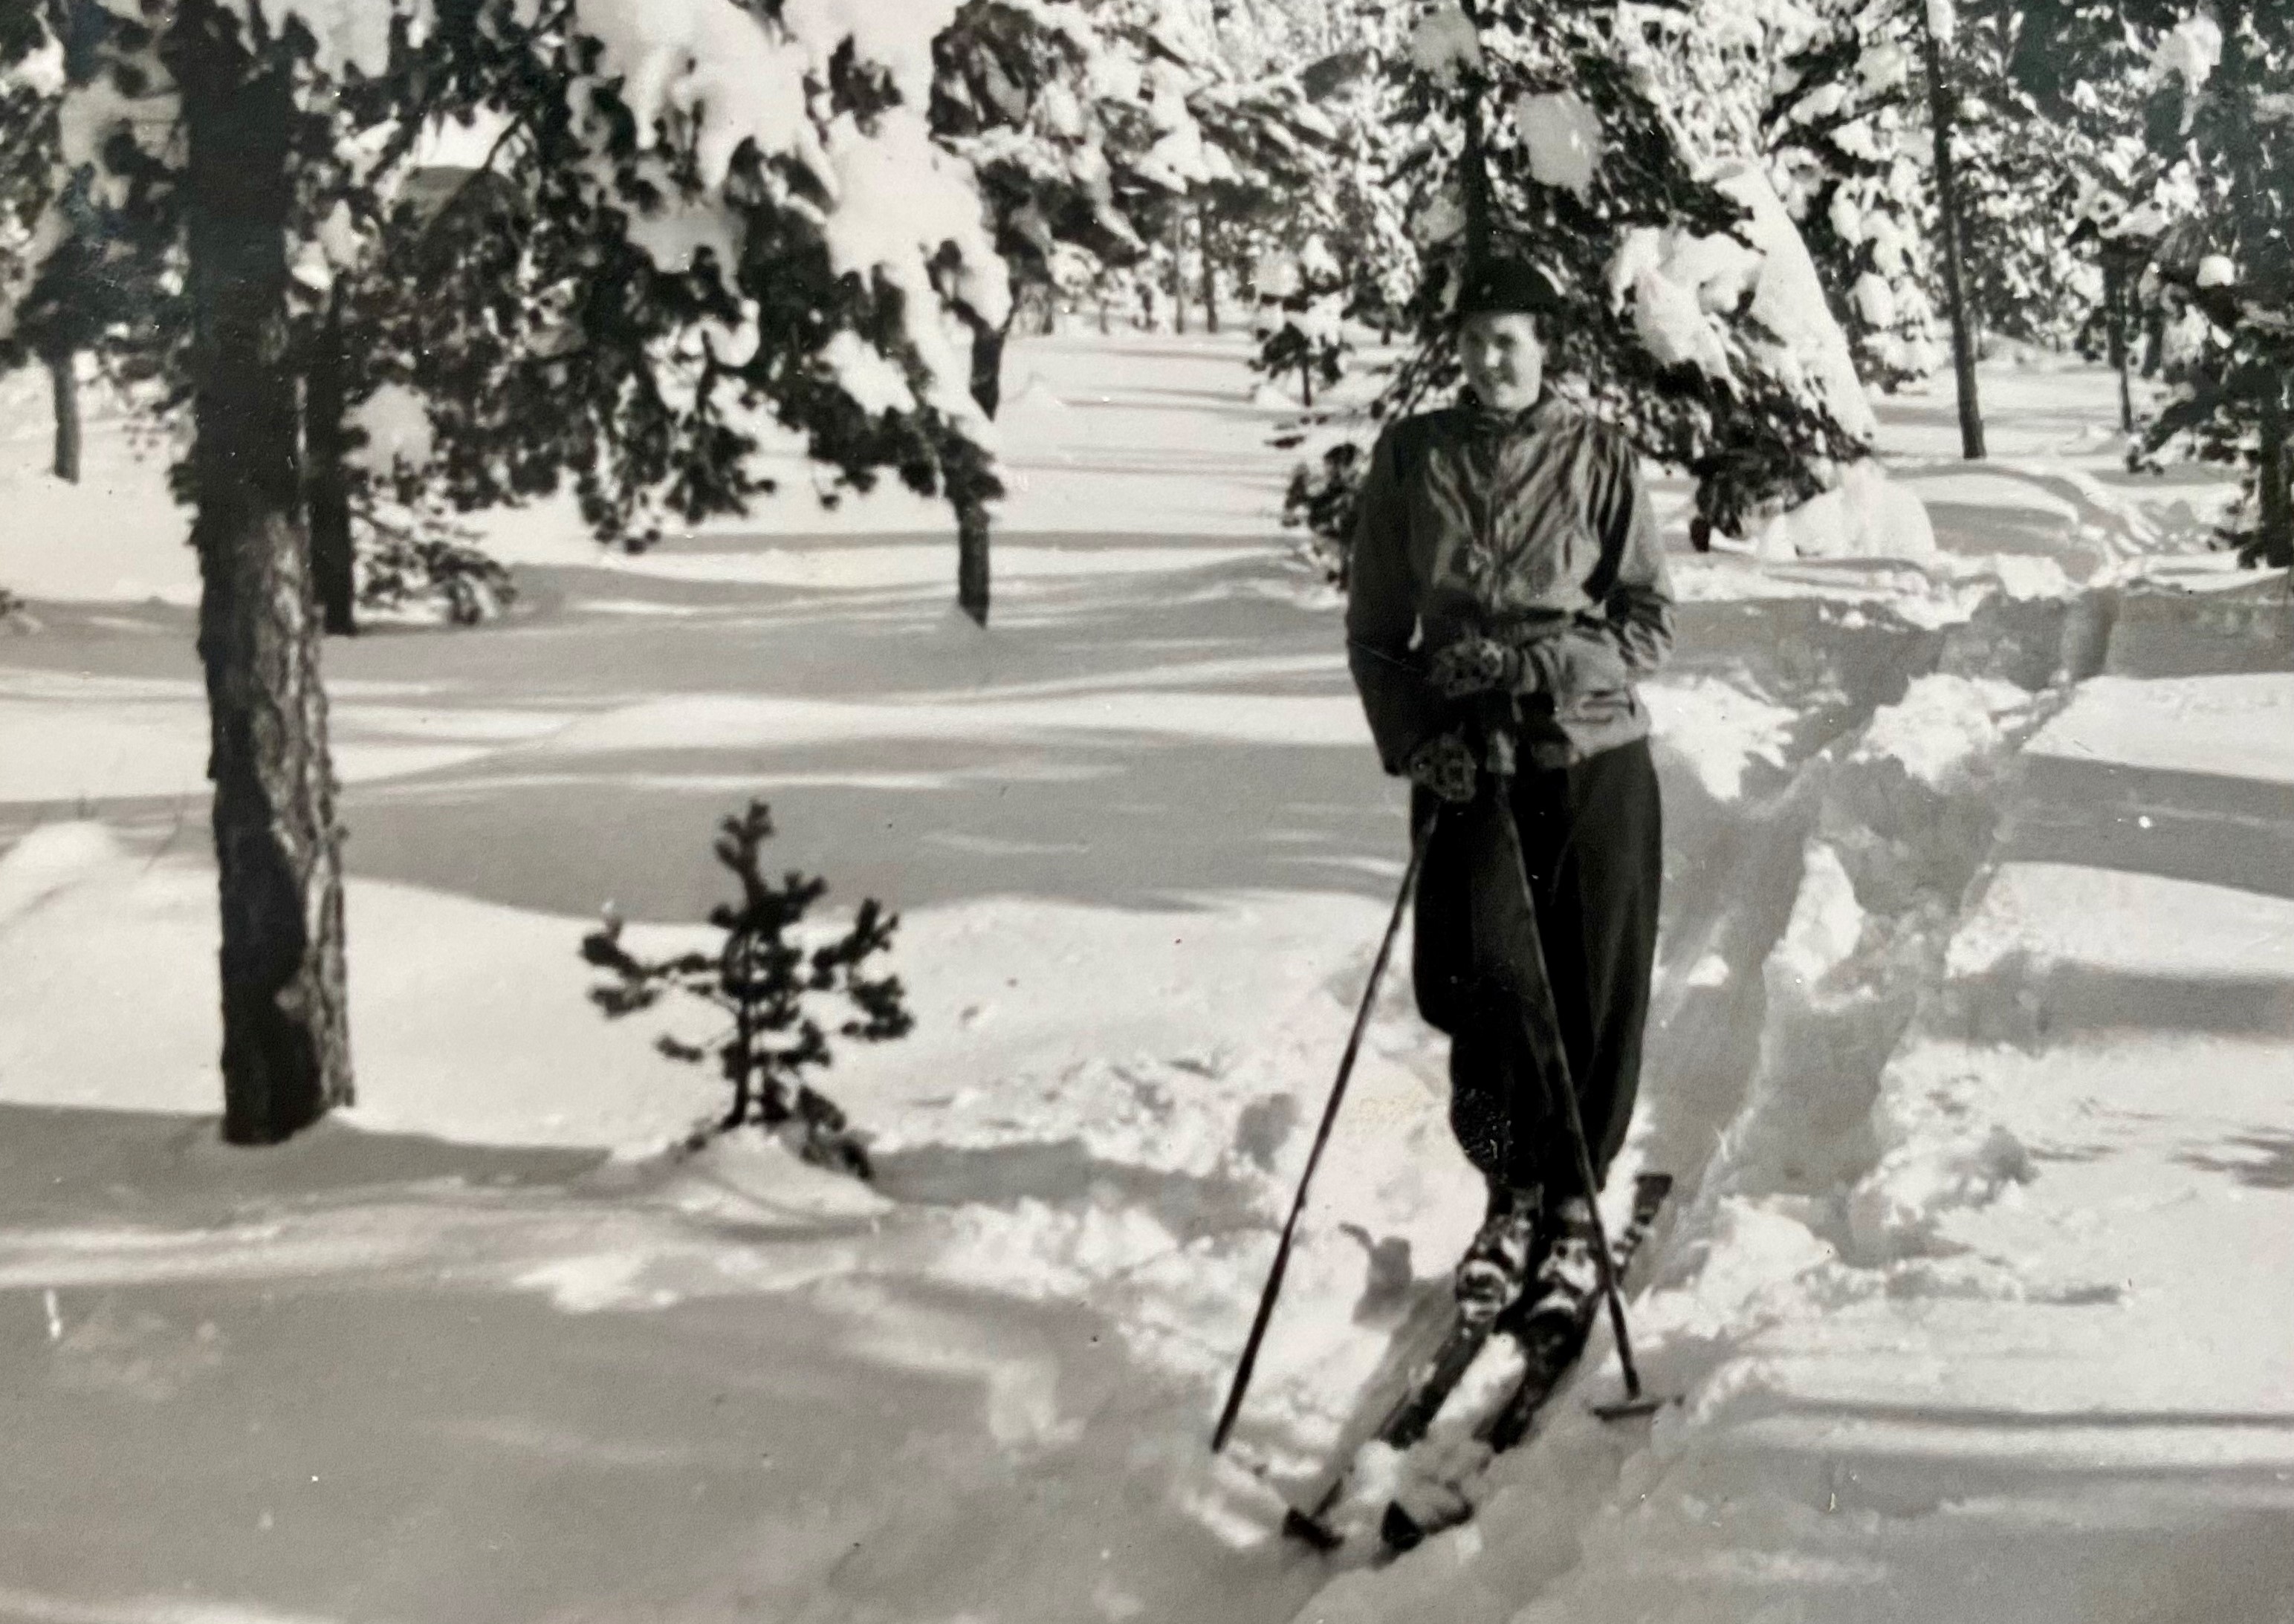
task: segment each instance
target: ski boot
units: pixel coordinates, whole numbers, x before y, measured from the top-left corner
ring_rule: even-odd
[[[1522,1297],[1531,1278],[1543,1221],[1542,1192],[1537,1187],[1514,1188],[1493,1182],[1487,1215],[1456,1270],[1455,1291],[1460,1320],[1478,1323],[1493,1322]]]
[[[1591,1212],[1585,1197],[1573,1196],[1560,1201],[1547,1220],[1548,1244],[1526,1295],[1529,1301],[1526,1318],[1531,1321],[1549,1319],[1577,1324],[1588,1323],[1602,1286]]]

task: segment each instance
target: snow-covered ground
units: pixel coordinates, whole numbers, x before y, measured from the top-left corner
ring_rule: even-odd
[[[1636,1306],[1651,1380],[1684,1401],[1654,1421],[1605,1427],[1585,1411],[1616,1379],[1601,1344],[1534,1440],[1472,1483],[1478,1515],[1383,1571],[1286,1549],[1270,1531],[1342,1440],[1394,1335],[1434,1299],[1479,1205],[1444,1124],[1441,1052],[1388,987],[1232,1459],[1203,1444],[1400,868],[1403,799],[1376,770],[1338,656],[1335,600],[1287,562],[1270,518],[1287,471],[1233,340],[1119,335],[1024,342],[1002,432],[1012,487],[990,630],[956,617],[941,516],[897,495],[820,516],[806,502],[633,559],[598,557],[546,511],[500,526],[526,594],[510,621],[471,634],[389,628],[326,651],[344,780],[358,1107],[281,1151],[215,1146],[214,920],[189,564],[155,476],[102,429],[81,492],[41,480],[36,397],[12,418],[0,581],[32,597],[37,633],[0,637],[0,1617],[75,1620],[769,1617],[793,1620],[1877,1619],[2287,1620],[2294,1579],[2294,636],[2284,587],[2192,552],[2222,487],[2118,472],[2109,380],[2087,369],[1989,373],[1993,463],[1964,469],[1944,393],[1882,406],[1895,483],[1924,499],[1940,551],[1929,562],[1681,556],[1682,652],[1652,694],[1667,795],[1669,881],[1649,1078],[1628,1163],[1683,1178]],[[714,1102],[710,1079],[589,1005],[578,939],[605,901],[668,940],[720,894],[706,837],[752,793],[775,807],[775,858],[897,907],[916,1035],[841,1060],[825,1084],[875,1139],[874,1193],[744,1143],[679,1162],[661,1149]],[[1441,1432],[1407,1470],[1444,1480],[1472,1462]]]

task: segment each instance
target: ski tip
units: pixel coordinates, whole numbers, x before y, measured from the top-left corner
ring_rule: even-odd
[[[1388,1505],[1380,1523],[1380,1538],[1389,1552],[1397,1555],[1408,1552],[1422,1543],[1427,1531],[1396,1501]]]
[[[1593,1406],[1593,1413],[1601,1420],[1613,1421],[1652,1416],[1678,1400],[1672,1396],[1646,1396]]]
[[[1338,1549],[1343,1542],[1337,1533],[1319,1519],[1292,1507],[1287,1510],[1281,1528],[1285,1537],[1305,1544],[1318,1552],[1328,1553]]]

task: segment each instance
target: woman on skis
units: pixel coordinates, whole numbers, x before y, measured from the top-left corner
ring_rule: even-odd
[[[1625,437],[1554,395],[1544,375],[1561,302],[1542,273],[1521,261],[1497,260],[1469,274],[1454,307],[1467,393],[1458,404],[1393,424],[1375,447],[1353,540],[1347,622],[1350,665],[1386,769],[1413,780],[1413,826],[1430,829],[1416,906],[1415,978],[1420,1012],[1451,1037],[1452,1121],[1466,1155],[1488,1182],[1487,1216],[1457,1271],[1456,1292],[1468,1316],[1493,1316],[1526,1296],[1533,1311],[1578,1312],[1599,1287],[1587,1203],[1623,1141],[1634,1104],[1653,961],[1661,880],[1661,808],[1636,681],[1659,666],[1673,640],[1673,597],[1636,454]],[[1557,1090],[1576,1092],[1597,1186],[1587,1191]]]

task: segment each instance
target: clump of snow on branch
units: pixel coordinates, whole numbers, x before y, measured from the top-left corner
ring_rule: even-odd
[[[42,24],[40,45],[15,61],[0,68],[0,96],[23,89],[44,100],[59,96],[66,85],[66,64],[62,46]]]
[[[365,444],[352,453],[352,460],[378,473],[388,473],[398,462],[417,467],[429,460],[435,439],[424,398],[416,391],[395,382],[385,382],[349,413],[350,425],[363,433]]]
[[[2224,40],[2220,25],[2212,16],[2201,13],[2177,25],[2160,40],[2152,64],[2154,78],[2160,82],[2175,77],[2180,77],[2193,96],[2203,89],[2222,60]]]
[[[640,149],[651,146],[657,126],[672,111],[688,116],[695,123],[696,160],[704,185],[712,191],[721,186],[741,146],[752,142],[762,156],[795,156],[826,184],[833,183],[805,104],[805,78],[818,45],[793,34],[777,37],[757,19],[725,0],[575,0],[577,28],[600,45],[600,76],[621,81],[621,96],[636,122]],[[577,81],[569,93],[577,116],[585,114],[589,84]]]
[[[958,263],[948,291],[985,322],[999,325],[1010,310],[1010,288],[969,166],[933,142],[925,118],[932,81],[932,41],[954,18],[956,0],[887,6],[857,0],[791,0],[772,24],[726,0],[575,0],[578,28],[602,44],[601,75],[622,81],[622,96],[638,122],[642,142],[671,115],[690,124],[698,173],[711,198],[671,204],[630,227],[630,235],[662,264],[683,269],[704,246],[732,264],[738,231],[714,200],[741,150],[795,159],[815,176],[833,202],[820,228],[838,273],[878,274],[902,295],[907,338],[931,377],[931,403],[955,418],[977,416],[966,389],[969,362],[931,266],[952,245]],[[847,115],[821,131],[813,119],[807,92],[848,41],[858,57],[884,69],[902,102],[882,110],[866,130]],[[872,412],[896,397],[913,401],[905,384],[891,391],[879,369],[869,370],[856,400]],[[831,362],[840,380],[863,378],[861,369]]]
[[[1481,52],[1476,28],[1462,10],[1453,4],[1443,6],[1428,13],[1415,28],[1409,41],[1411,61],[1422,71],[1443,82],[1453,81],[1460,71],[1479,66]]]
[[[1661,365],[1693,364],[1717,380],[1736,377],[1737,363],[1724,318],[1744,307],[1775,341],[1755,346],[1751,360],[1771,377],[1817,399],[1851,436],[1869,443],[1877,427],[1843,337],[1826,306],[1817,272],[1795,228],[1760,171],[1742,165],[1716,176],[1716,186],[1750,211],[1738,228],[1745,239],[1643,228],[1627,233],[1608,271],[1608,289],[1613,309],[1631,303],[1637,335]]]
[[[932,42],[954,20],[962,0],[785,0],[780,13],[784,23],[796,38],[816,45],[850,38],[858,57],[886,69],[905,105],[918,110],[928,104],[934,74]],[[643,0],[648,7],[658,0]]]
[[[848,329],[834,334],[819,354],[841,389],[871,416],[888,411],[904,413],[914,410],[916,402],[905,376],[895,364]]]
[[[329,76],[339,75],[346,66],[368,77],[379,77],[388,69],[393,24],[401,15],[407,18],[417,38],[426,33],[435,17],[430,0],[275,0],[259,6],[251,0],[221,0],[222,6],[252,31],[257,21],[274,28],[289,17],[303,24],[315,45],[314,66]],[[113,8],[132,15],[134,8],[118,4]]]
[[[1817,269],[1795,226],[1761,171],[1748,165],[1735,166],[1715,176],[1715,185],[1750,212],[1738,229],[1761,255],[1761,270],[1753,285],[1750,314],[1778,339],[1779,348],[1765,358],[1769,370],[1788,383],[1802,378],[1850,436],[1867,443],[1877,438],[1878,427],[1843,333],[1830,313]]]
[[[926,259],[944,244],[955,244],[962,260],[953,291],[983,322],[999,326],[1010,312],[1011,292],[1006,268],[990,240],[969,166],[936,146],[921,114],[900,107],[884,111],[874,133],[865,133],[849,118],[841,118],[831,129],[829,143],[842,201],[823,227],[833,264],[839,272],[878,271],[904,295],[907,333],[933,378],[932,402],[951,416],[971,418],[978,413],[965,388],[970,360],[946,316]]]
[[[1541,183],[1572,191],[1582,200],[1587,200],[1604,151],[1600,119],[1593,108],[1573,92],[1525,95],[1517,104],[1513,117],[1533,176]]]

